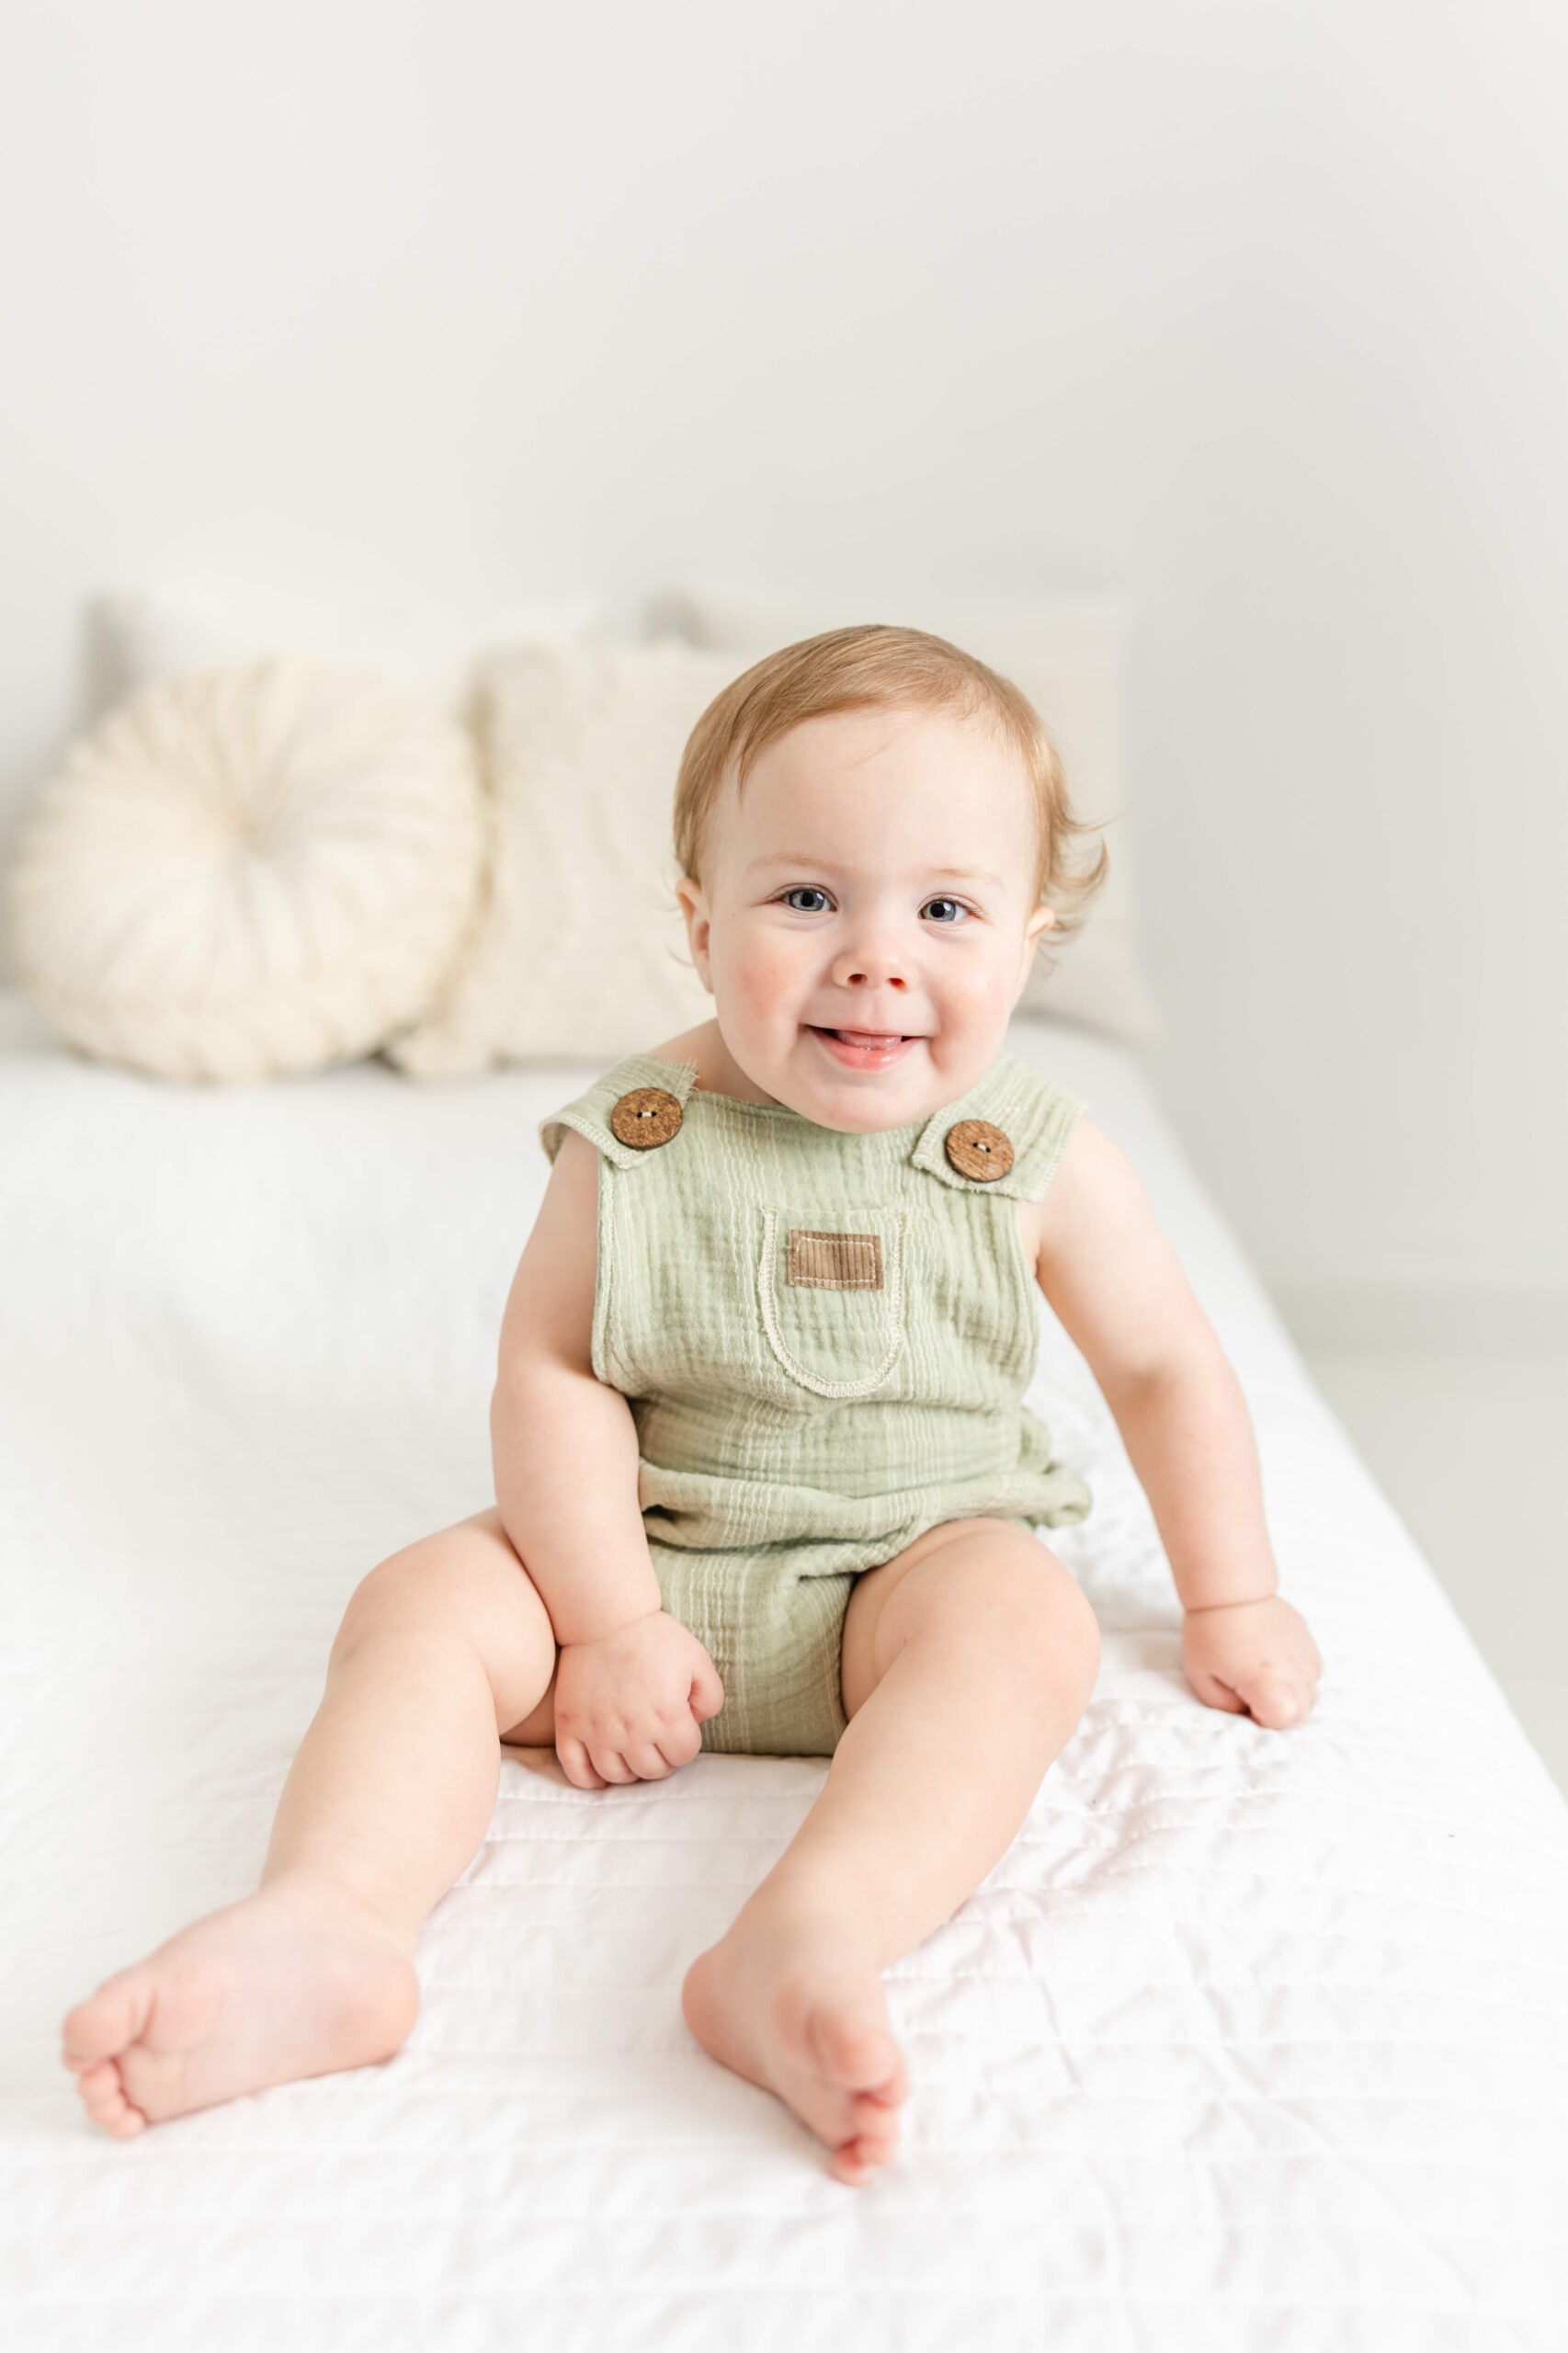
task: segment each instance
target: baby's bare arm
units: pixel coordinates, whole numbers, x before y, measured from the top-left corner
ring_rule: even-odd
[[[596,1378],[592,1367],[592,1330],[597,1264],[597,1155],[583,1140],[568,1132],[516,1276],[504,1319],[491,1420],[496,1497],[505,1529],[545,1605],[561,1651],[554,1698],[555,1741],[564,1771],[583,1787],[664,1775],[696,1752],[699,1723],[719,1711],[723,1690],[707,1653],[694,1636],[665,1614],[640,1516],[638,1438],[626,1399]]]
[[[491,1424],[496,1496],[504,1525],[543,1598],[560,1643],[573,1643],[605,1636],[660,1608],[660,1594],[645,1542],[638,1499],[638,1444],[627,1400],[594,1376],[591,1351],[597,1259],[597,1156],[585,1141],[568,1131],[513,1283],[503,1323]]]
[[[1128,1161],[1101,1130],[1080,1120],[1035,1223],[1038,1278],[1052,1308],[1087,1360],[1109,1404],[1152,1506],[1185,1610],[1184,1655],[1189,1677],[1205,1702],[1280,1725],[1307,1713],[1322,1664],[1303,1620],[1277,1596],[1277,1570],[1267,1532],[1256,1442],[1239,1383]]]

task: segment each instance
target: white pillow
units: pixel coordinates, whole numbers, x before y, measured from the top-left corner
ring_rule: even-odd
[[[590,630],[599,619],[597,601],[585,596],[510,610],[480,626],[438,601],[403,596],[370,602],[351,598],[310,597],[214,586],[198,589],[148,588],[98,597],[87,608],[88,648],[99,709],[106,709],[153,680],[293,654],[347,671],[372,671],[457,714],[463,710],[475,665],[500,644],[520,641],[560,642]]]
[[[390,1051],[399,1066],[422,1077],[479,1071],[498,1061],[612,1060],[708,1017],[712,1006],[689,965],[674,885],[678,878],[671,835],[674,785],[687,734],[709,702],[747,664],[674,642],[642,645],[607,638],[552,647],[520,646],[496,655],[479,674],[476,716],[494,812],[494,847],[490,903],[474,938],[430,1018]]]
[[[1125,827],[1121,732],[1121,669],[1126,631],[1126,613],[1113,599],[1086,598],[1038,603],[952,600],[900,592],[895,598],[801,597],[701,588],[669,592],[649,602],[646,625],[676,632],[695,645],[734,652],[742,666],[774,648],[835,628],[876,619],[926,629],[957,643],[1010,678],[1035,703],[1063,760],[1076,813],[1105,825],[1110,870],[1079,932],[1053,965],[1047,934],[1021,1008],[1079,1021],[1135,1042],[1148,1042],[1159,1028],[1137,952],[1135,900]]]
[[[285,660],[165,682],[145,689],[73,746],[24,823],[9,881],[14,938],[22,983],[63,1036],[89,1052],[174,1078],[254,1079],[366,1053],[425,1009],[475,912],[484,846],[484,811],[472,745],[460,727],[377,679],[346,676],[301,660]]]

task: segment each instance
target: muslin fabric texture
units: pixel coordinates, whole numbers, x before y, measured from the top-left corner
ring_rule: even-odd
[[[638,1432],[642,1518],[665,1607],[706,1644],[726,1688],[723,1710],[703,1728],[706,1748],[757,1754],[830,1755],[845,1725],[839,1675],[843,1620],[854,1579],[942,1521],[982,1515],[1059,1527],[1082,1519],[1091,1500],[1082,1479],[1056,1459],[1048,1428],[1020,1403],[1036,1362],[1040,1296],[1019,1237],[1017,1202],[1043,1197],[1081,1107],[1067,1092],[1004,1055],[975,1088],[926,1120],[877,1134],[848,1134],[818,1126],[782,1105],[745,1103],[697,1089],[694,1066],[643,1055],[624,1060],[540,1130],[551,1159],[570,1129],[599,1153],[598,1256],[593,1336],[594,1372],[628,1398]],[[683,1107],[679,1131],[651,1150],[623,1143],[609,1122],[618,1099],[645,1086],[664,1089]],[[1003,1130],[1015,1149],[1011,1168],[988,1183],[967,1179],[947,1156],[946,1137],[958,1121],[980,1118]],[[790,1252],[792,1233],[839,1245]]]
[[[372,1051],[423,1011],[476,913],[485,847],[485,811],[472,743],[458,723],[381,680],[288,657],[163,681],[144,688],[74,745],[40,793],[17,842],[8,886],[16,958],[25,987],[60,1034],[85,1051],[168,1078],[244,1081],[307,1071]]]

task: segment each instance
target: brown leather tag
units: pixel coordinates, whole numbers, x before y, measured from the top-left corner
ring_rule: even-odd
[[[790,1229],[788,1235],[787,1280],[790,1286],[856,1290],[881,1290],[883,1286],[881,1241],[880,1235]]]

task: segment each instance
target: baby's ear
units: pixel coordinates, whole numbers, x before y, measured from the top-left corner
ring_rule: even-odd
[[[1055,911],[1042,904],[1032,912],[1026,925],[1018,986],[1020,994],[1027,983],[1040,938],[1055,924]]]
[[[710,920],[700,884],[694,877],[683,877],[676,886],[676,894],[685,918],[688,943],[694,965],[704,988],[712,995],[709,951]]]

